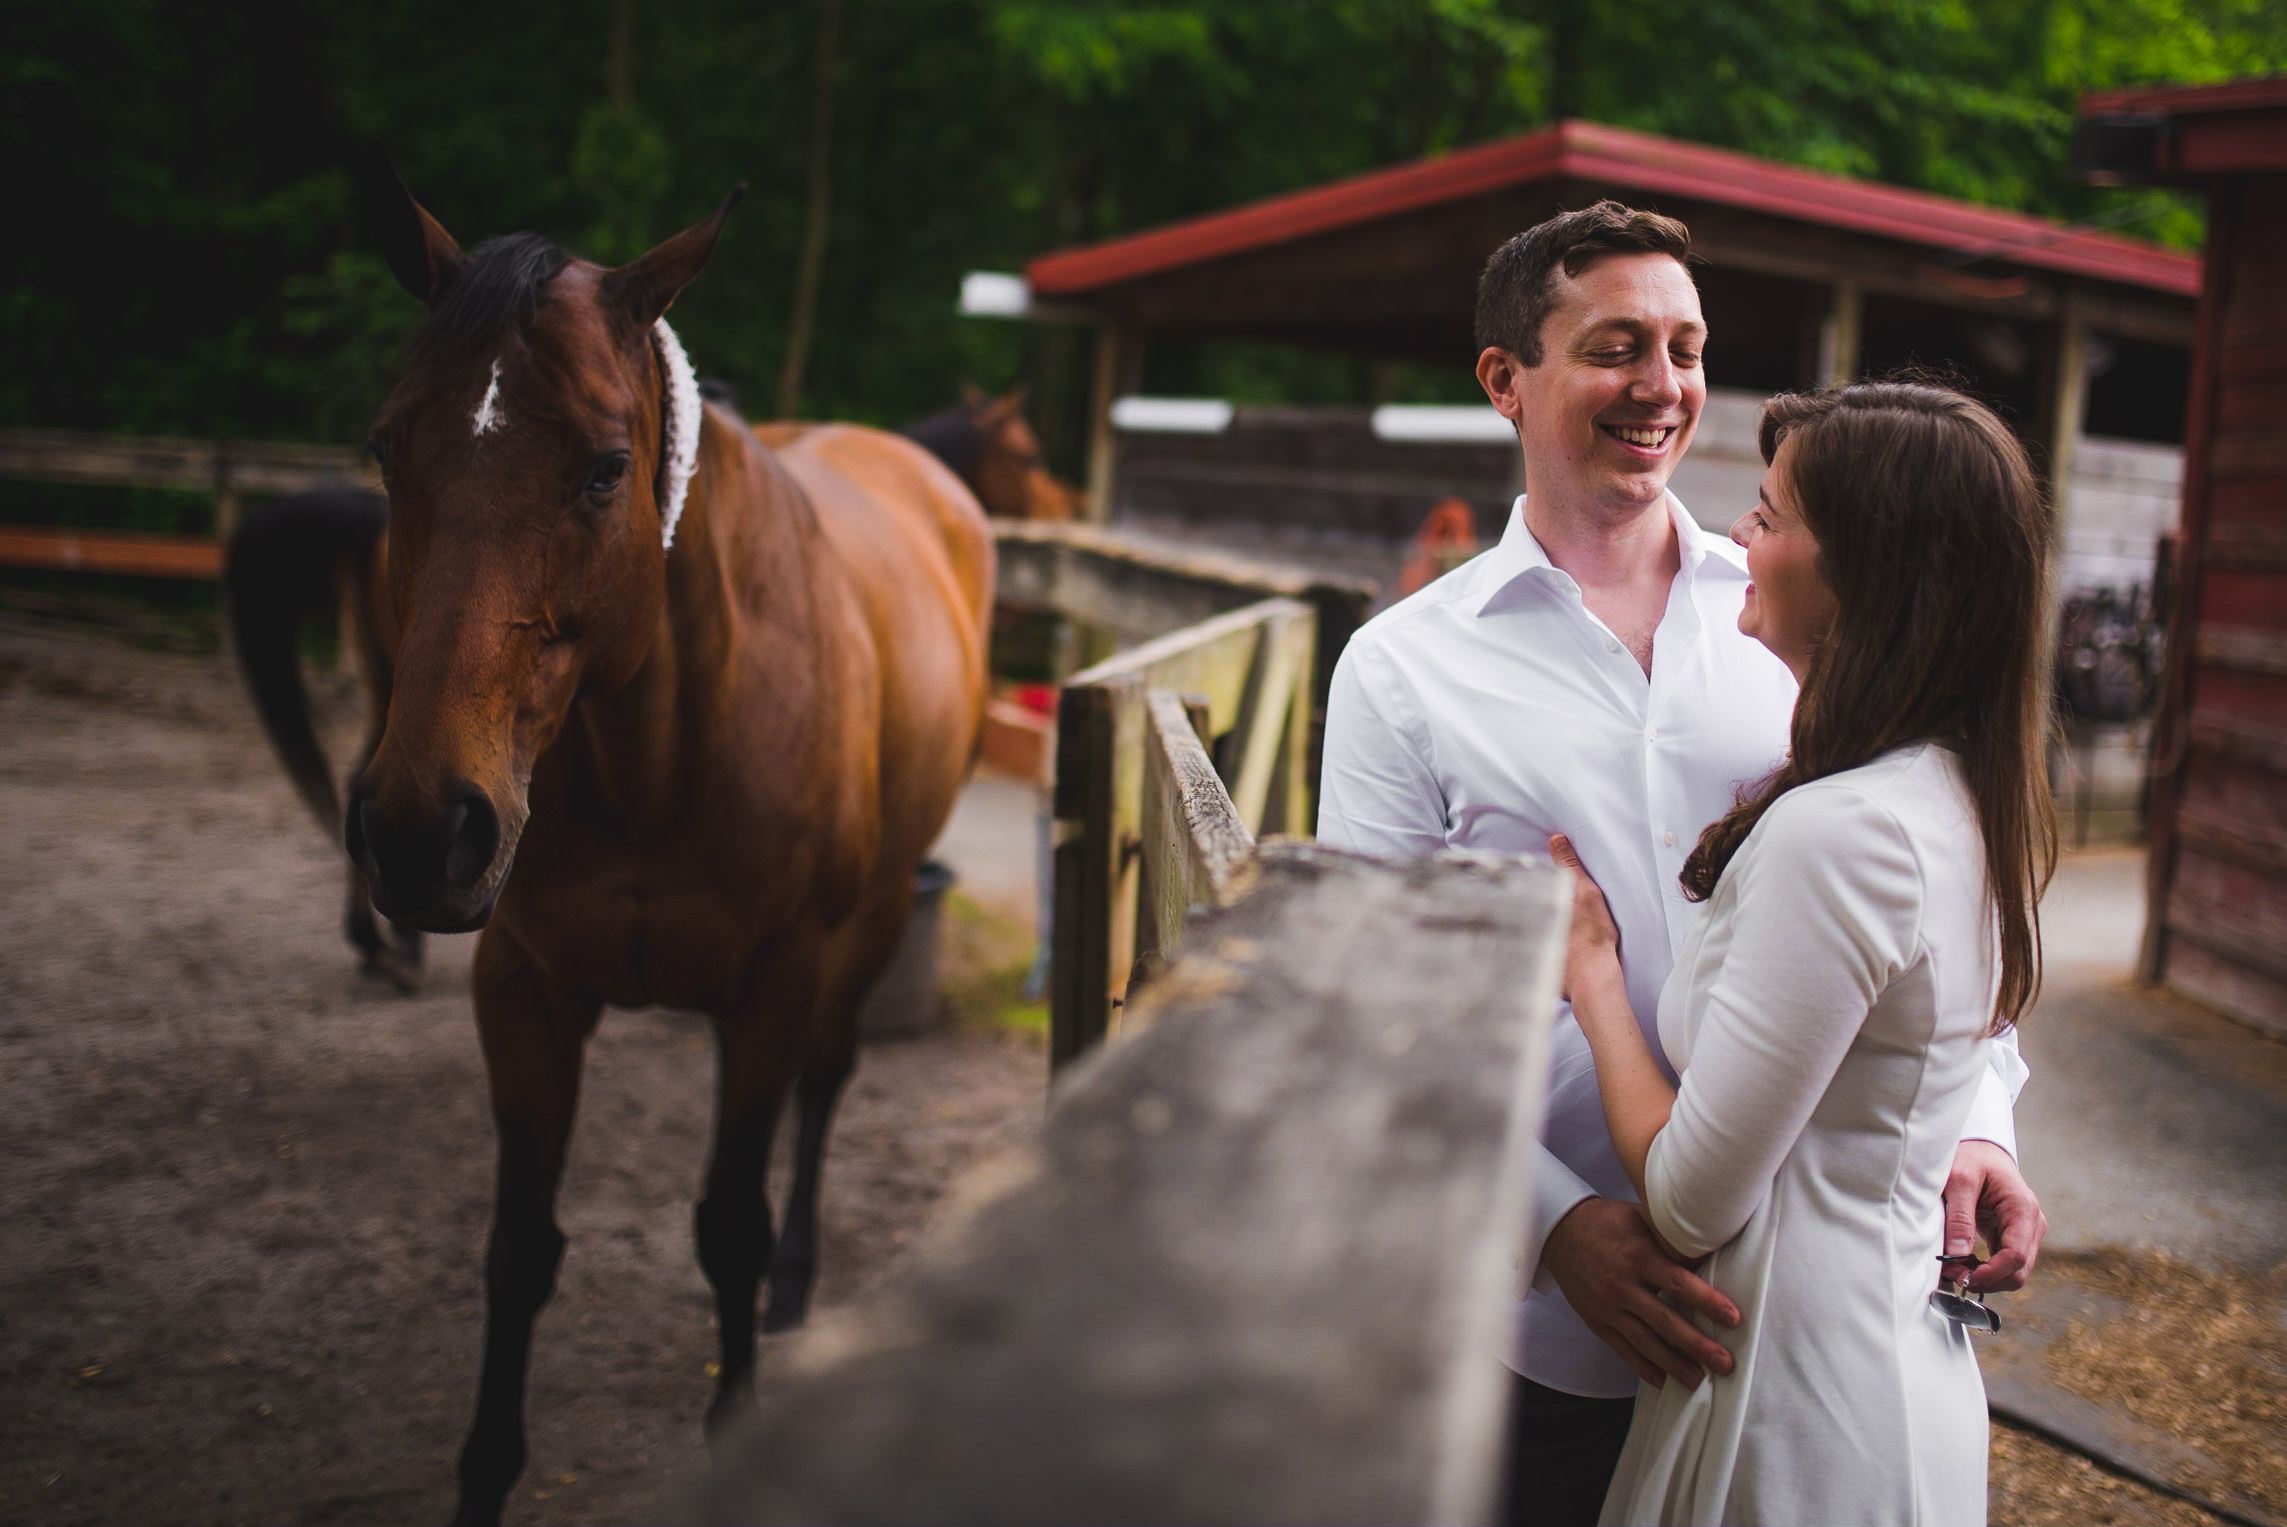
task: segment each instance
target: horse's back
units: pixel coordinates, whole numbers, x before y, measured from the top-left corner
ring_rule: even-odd
[[[862,578],[892,572],[922,545],[941,550],[961,606],[971,615],[980,634],[989,621],[993,590],[994,558],[990,524],[973,494],[937,456],[903,436],[859,425],[832,423],[767,422],[751,427],[816,505],[824,530]]]
[[[995,557],[989,521],[967,488],[937,458],[905,438],[861,426],[767,424],[753,431],[809,499],[828,547],[862,603],[880,688],[879,804],[884,865],[917,862],[942,828],[972,761],[983,718]]]

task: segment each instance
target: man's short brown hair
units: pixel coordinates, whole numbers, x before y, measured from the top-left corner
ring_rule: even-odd
[[[1608,199],[1578,211],[1563,212],[1508,240],[1490,257],[1479,279],[1474,322],[1478,347],[1505,349],[1527,366],[1538,366],[1543,358],[1541,328],[1557,304],[1555,273],[1560,265],[1567,277],[1577,277],[1606,256],[1643,253],[1668,255],[1689,268],[1689,231],[1682,222],[1656,213],[1637,210]]]

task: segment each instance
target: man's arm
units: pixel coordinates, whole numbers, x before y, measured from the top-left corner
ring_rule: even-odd
[[[2015,1029],[1998,1036],[1988,1051],[1988,1066],[1969,1114],[1944,1193],[1946,1215],[1944,1249],[1947,1257],[1971,1255],[1976,1237],[1982,1232],[1992,1257],[1968,1277],[1969,1287],[1980,1292],[2020,1290],[2035,1267],[2048,1224],[2037,1200],[2018,1167],[2012,1109],[2029,1073],[2018,1046]]]
[[[1330,686],[1323,737],[1317,837],[1332,846],[1389,858],[1410,859],[1432,854],[1445,846],[1445,798],[1428,759],[1429,742],[1426,724],[1412,705],[1390,661],[1364,641],[1354,640],[1338,661]]]
[[[1731,1302],[1662,1251],[1636,1206],[1603,1198],[1540,1142],[1531,1143],[1534,1216],[1531,1235],[1519,1251],[1519,1294],[1536,1283],[1559,1290],[1576,1314],[1645,1381],[1658,1385],[1669,1375],[1695,1385],[1706,1368],[1729,1372],[1730,1354],[1692,1326],[1685,1311],[1661,1299],[1664,1293],[1722,1325],[1736,1325],[1740,1317]],[[1394,858],[1417,858],[1446,847],[1446,802],[1433,768],[1429,732],[1394,667],[1369,641],[1353,641],[1338,662],[1330,687],[1323,743],[1318,838],[1332,846]]]

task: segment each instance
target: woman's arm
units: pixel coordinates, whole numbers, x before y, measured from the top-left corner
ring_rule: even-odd
[[[1574,875],[1575,899],[1567,953],[1567,991],[1575,1016],[1592,1050],[1603,1107],[1619,1160],[1640,1199],[1647,1202],[1645,1173],[1652,1141],[1667,1124],[1677,1095],[1642,1035],[1629,1000],[1618,954],[1618,931],[1602,893],[1588,875],[1568,838],[1558,834],[1549,841],[1553,858]]]

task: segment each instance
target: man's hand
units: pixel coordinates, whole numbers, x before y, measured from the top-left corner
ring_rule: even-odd
[[[1734,1362],[1728,1350],[1699,1331],[1681,1310],[1659,1299],[1663,1293],[1725,1327],[1741,1323],[1736,1305],[1669,1255],[1637,1205],[1592,1197],[1578,1204],[1560,1220],[1545,1242],[1541,1257],[1570,1305],[1594,1335],[1611,1347],[1642,1380],[1659,1388],[1669,1375],[1694,1388],[1707,1370],[1729,1374]]]
[[[1960,1142],[1944,1192],[1945,1215],[1944,1254],[1948,1259],[1972,1256],[1976,1237],[1982,1233],[1991,1257],[1967,1276],[1967,1287],[1974,1292],[2013,1291],[2022,1288],[2035,1265],[2048,1222],[2013,1156],[1991,1141],[1973,1139]]]

